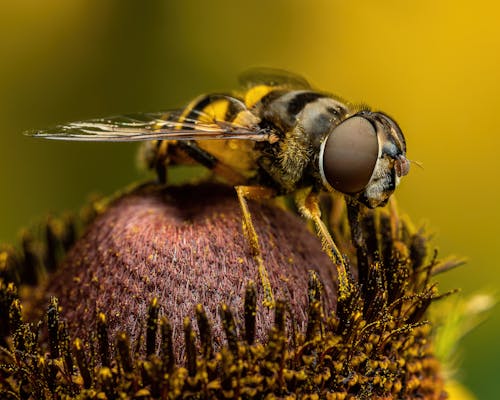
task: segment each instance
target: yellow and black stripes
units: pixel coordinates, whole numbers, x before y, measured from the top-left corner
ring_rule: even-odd
[[[287,113],[292,116],[296,116],[300,112],[303,110],[306,105],[320,98],[324,98],[326,96],[317,92],[306,91],[304,92],[299,92],[295,93],[293,97],[289,100],[287,108]]]
[[[247,171],[253,163],[253,158],[248,151],[252,142],[221,139],[222,140],[199,141],[193,140],[157,141],[157,147],[156,168],[160,179],[167,176],[163,171],[167,163],[174,164],[189,164],[193,161],[208,168],[228,182],[235,185],[245,183],[249,172]],[[243,116],[248,112],[243,101],[227,94],[209,94],[198,97],[178,113],[179,117],[173,120],[172,116],[166,116],[165,120],[178,123],[178,129],[189,130],[195,130],[197,124],[219,124],[226,122],[233,126],[241,125],[246,128],[247,122],[250,118]]]
[[[209,123],[217,120],[222,121],[232,122],[239,112],[245,110],[245,105],[240,99],[226,94],[208,94],[199,97],[189,104],[183,111],[179,121],[181,123],[186,120],[191,121],[207,122]]]
[[[183,109],[172,114],[164,115],[165,125],[159,124],[158,129],[173,125],[178,130],[197,132],[197,126],[230,126],[235,129],[241,128],[256,132],[266,130],[274,139],[265,141],[224,139],[214,140],[166,140],[157,142],[154,160],[149,166],[156,169],[160,180],[166,181],[165,164],[190,164],[194,162],[202,165],[224,178],[230,184],[244,184],[250,182],[271,182],[273,187],[282,186],[280,190],[287,192],[295,186],[309,162],[310,146],[317,147],[320,140],[330,131],[331,127],[342,120],[348,113],[347,107],[337,99],[323,93],[307,89],[295,90],[285,86],[275,86],[260,84],[248,88],[246,92],[236,96],[222,93],[208,94],[197,97]]]

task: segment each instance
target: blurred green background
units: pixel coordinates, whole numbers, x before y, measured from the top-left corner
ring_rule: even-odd
[[[21,131],[71,120],[139,111],[156,111],[180,106],[197,94],[234,88],[238,73],[251,66],[272,66],[296,71],[308,77],[316,87],[330,91],[356,102],[365,102],[394,116],[406,134],[410,158],[422,162],[424,169],[414,167],[398,191],[399,205],[418,223],[425,223],[431,228],[441,255],[456,254],[469,257],[468,265],[441,277],[441,289],[461,287],[466,294],[483,288],[498,292],[500,276],[499,203],[499,167],[500,126],[498,122],[500,87],[500,5],[492,1],[308,1],[187,1],[59,0],[3,2],[0,15],[0,241],[14,241],[20,228],[49,212],[79,208],[93,191],[107,194],[143,176],[134,163],[136,144],[100,144],[49,142],[23,137]],[[462,350],[461,380],[481,399],[495,399],[500,391],[498,367],[500,356],[500,309],[495,309],[489,320],[466,338]]]

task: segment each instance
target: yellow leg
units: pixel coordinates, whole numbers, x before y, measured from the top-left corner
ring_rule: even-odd
[[[235,186],[243,216],[243,232],[249,243],[252,254],[255,261],[257,263],[259,275],[261,280],[264,292],[264,306],[271,308],[274,306],[274,299],[270,282],[267,270],[264,264],[257,234],[253,225],[251,216],[246,199],[261,199],[273,197],[274,192],[270,189],[261,187],[239,186]]]
[[[352,291],[348,276],[344,259],[329,232],[327,227],[321,219],[321,211],[320,211],[318,195],[312,192],[310,187],[296,192],[295,199],[298,209],[305,218],[312,220],[316,228],[317,234],[321,241],[323,249],[336,266],[337,270],[339,285],[339,298],[342,299],[349,295]]]

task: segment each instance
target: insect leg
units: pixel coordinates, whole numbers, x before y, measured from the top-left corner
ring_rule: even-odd
[[[156,172],[157,177],[159,184],[166,184],[167,180],[168,149],[168,142],[163,140],[156,140],[158,141],[145,142],[141,148],[141,152],[140,155],[141,159],[145,161],[148,167]]]
[[[316,228],[317,234],[321,241],[323,249],[336,266],[337,270],[339,285],[339,298],[343,298],[352,293],[351,284],[350,284],[344,259],[333,239],[327,227],[322,220],[321,217],[318,194],[311,191],[311,188],[307,188],[296,191],[295,195],[295,201],[300,212],[304,217],[312,221]]]
[[[258,239],[258,236],[253,225],[251,215],[248,206],[247,199],[258,199],[271,198],[274,194],[274,190],[257,186],[235,186],[243,216],[243,232],[247,239],[248,240],[253,257],[257,264],[259,274],[262,284],[264,292],[264,306],[272,308],[274,305],[274,299],[267,270],[265,267]]]

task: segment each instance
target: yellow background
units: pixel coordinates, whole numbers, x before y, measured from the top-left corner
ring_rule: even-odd
[[[250,66],[263,65],[290,69],[308,77],[316,87],[336,93],[353,101],[365,102],[394,116],[406,134],[410,158],[422,162],[424,169],[414,167],[398,191],[399,205],[417,222],[427,223],[435,234],[435,242],[443,256],[452,253],[469,257],[467,266],[441,277],[441,289],[460,287],[467,293],[483,288],[498,292],[500,276],[499,204],[500,88],[500,6],[494,1],[338,1],[182,1],[22,0],[0,7],[0,241],[13,241],[19,229],[50,211],[77,209],[91,192],[109,193],[142,176],[134,167],[134,144],[84,144],[39,141],[21,136],[23,130],[71,120],[138,111],[153,111],[180,106],[198,93],[234,88],[238,73]],[[496,309],[489,320],[464,340],[461,379],[482,399],[494,399],[500,391],[498,364],[500,357],[500,311]]]

